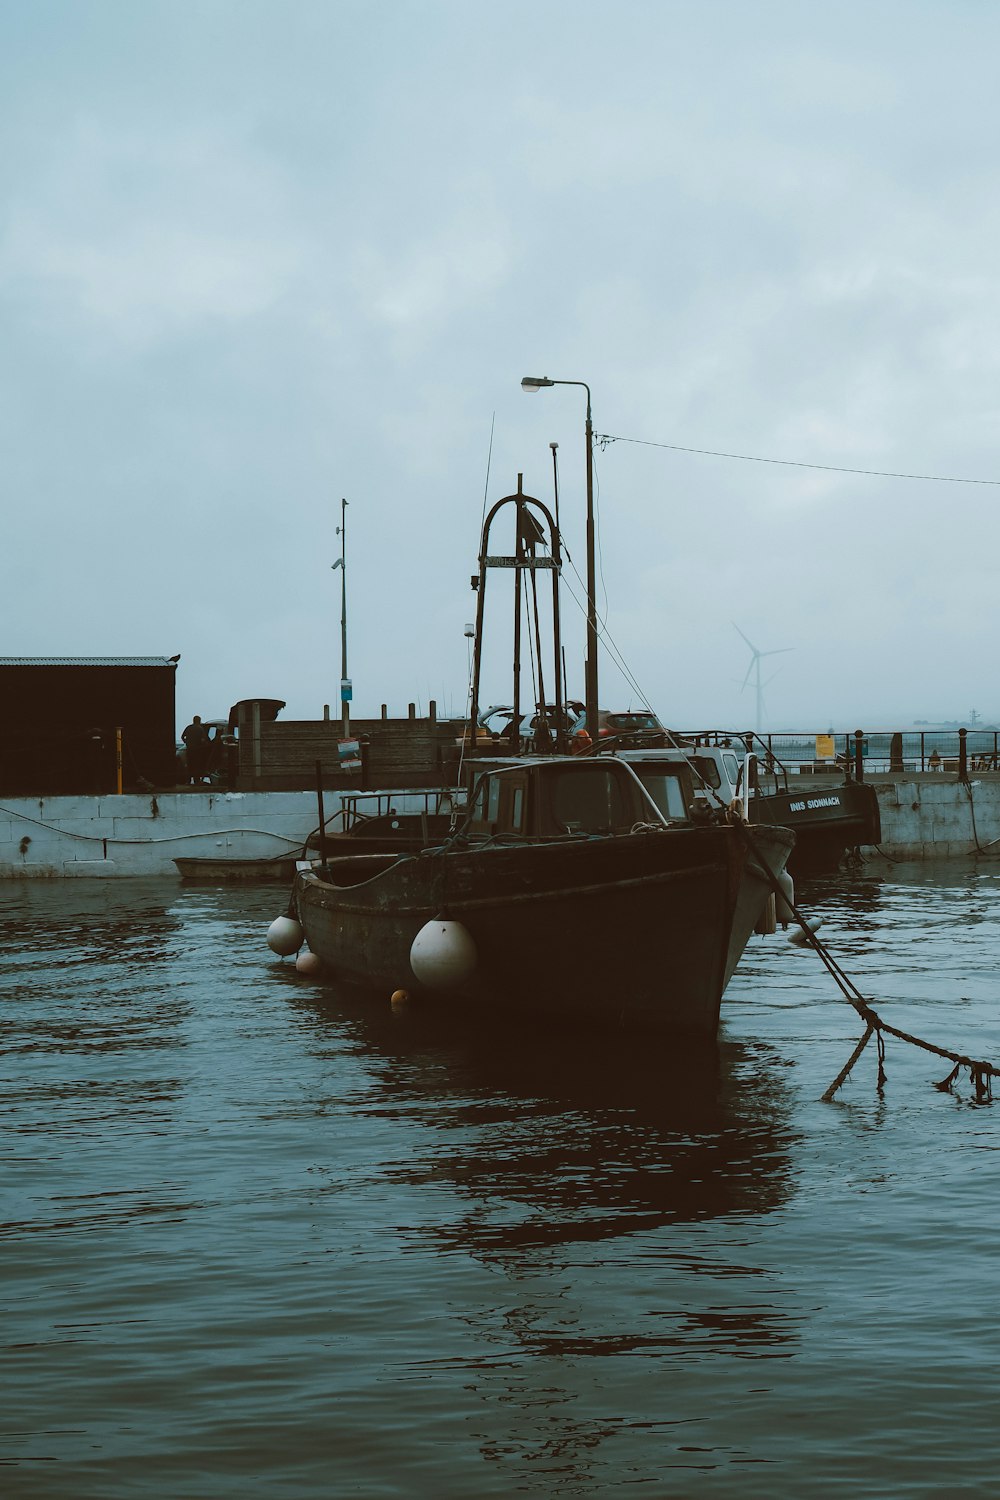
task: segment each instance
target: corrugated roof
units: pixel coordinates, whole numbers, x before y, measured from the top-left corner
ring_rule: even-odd
[[[34,667],[55,666],[116,666],[139,667],[176,666],[176,662],[171,658],[155,657],[122,657],[0,657],[0,666],[30,666]]]

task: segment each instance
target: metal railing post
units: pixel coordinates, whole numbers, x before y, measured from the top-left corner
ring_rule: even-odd
[[[967,742],[967,729],[963,727],[959,729],[959,760],[958,771],[959,779],[965,781],[968,779]]]

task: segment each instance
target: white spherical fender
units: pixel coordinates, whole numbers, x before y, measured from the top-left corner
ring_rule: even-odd
[[[298,951],[304,940],[304,932],[302,926],[294,917],[284,914],[273,921],[268,930],[267,943],[271,950],[280,956],[288,956]]]
[[[470,977],[477,965],[477,953],[474,941],[462,923],[436,916],[421,928],[411,945],[410,964],[415,977],[429,989],[446,989],[460,984]]]
[[[319,956],[308,949],[304,949],[297,957],[295,966],[298,973],[315,976],[321,973],[323,969],[322,961]]]
[[[774,877],[781,893],[776,896],[776,918],[784,927],[796,920],[792,907],[795,899],[794,892],[794,883],[787,870],[783,870]]]
[[[822,924],[821,919],[812,918],[805,920],[805,927],[796,926],[788,935],[788,942],[796,946],[805,947],[809,945],[809,935],[815,934]]]

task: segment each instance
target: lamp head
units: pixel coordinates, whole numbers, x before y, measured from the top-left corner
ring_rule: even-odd
[[[554,386],[555,382],[547,377],[536,377],[526,376],[522,378],[521,385],[523,390],[530,393],[534,393],[543,388]]]

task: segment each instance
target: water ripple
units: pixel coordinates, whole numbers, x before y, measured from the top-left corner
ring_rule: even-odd
[[[862,1029],[815,958],[777,937],[754,941],[727,997],[719,1047],[696,1050],[392,1010],[379,998],[304,981],[265,950],[263,932],[283,901],[279,890],[184,890],[169,882],[54,882],[0,886],[0,1113],[5,1187],[2,1214],[4,1408],[0,1438],[5,1494],[34,1497],[419,1495],[651,1495],[720,1497],[876,1494],[890,1500],[992,1492],[998,1346],[993,1312],[999,1138],[996,1111],[932,1088],[941,1063],[891,1042],[881,1095],[867,1053],[834,1106],[817,1102]],[[819,881],[799,892],[844,966],[889,1021],[977,1055],[1000,1055],[995,979],[1000,948],[1000,871],[919,867]]]

